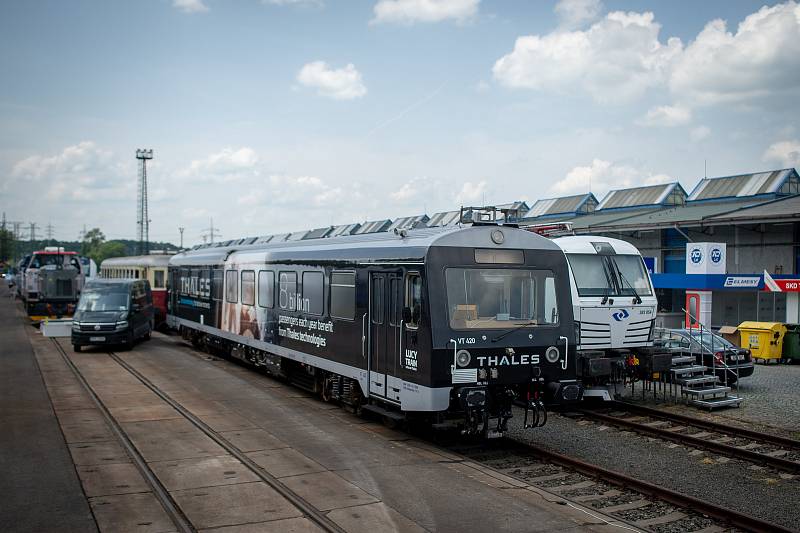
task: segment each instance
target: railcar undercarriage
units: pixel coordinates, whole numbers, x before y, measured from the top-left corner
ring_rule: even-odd
[[[453,388],[450,410],[443,412],[402,412],[394,404],[366,398],[357,380],[284,358],[280,356],[187,327],[180,327],[180,335],[196,348],[221,357],[238,359],[273,376],[286,380],[296,386],[317,395],[326,402],[340,403],[354,412],[368,411],[381,416],[387,425],[394,427],[403,422],[415,425],[422,422],[433,430],[442,431],[456,431],[464,436],[489,439],[502,437],[508,430],[508,422],[513,416],[513,406],[517,404],[523,406],[525,411],[523,424],[525,428],[543,427],[547,420],[547,413],[543,400],[542,383],[530,384],[525,391],[514,385],[470,385]]]

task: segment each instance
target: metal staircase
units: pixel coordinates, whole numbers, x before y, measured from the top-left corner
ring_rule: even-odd
[[[727,372],[725,373],[726,383],[721,383],[717,375],[717,367],[727,368],[727,365],[723,362],[718,365],[716,359],[712,356],[712,368],[697,363],[695,354],[673,357],[670,371],[673,382],[681,386],[681,396],[686,400],[687,404],[711,410],[721,407],[739,406],[743,399],[737,395],[731,395],[731,388],[727,383]],[[699,328],[701,335],[705,331],[711,332],[701,324],[695,317],[691,317]],[[701,353],[703,348],[701,343]],[[702,356],[698,359],[703,360]]]

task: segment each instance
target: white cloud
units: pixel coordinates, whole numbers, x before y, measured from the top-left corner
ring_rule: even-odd
[[[497,60],[493,68],[494,78],[510,88],[523,88],[564,93],[583,87],[596,101],[603,103],[622,103],[639,97],[649,88],[665,84],[671,64],[682,51],[682,42],[676,38],[670,38],[665,45],[659,41],[660,24],[655,23],[653,13],[613,12],[584,31],[556,32],[545,35],[530,35],[517,38],[513,51]]]
[[[701,104],[749,101],[782,92],[792,95],[792,101],[796,100],[797,91],[800,86],[800,5],[792,1],[770,7],[763,7],[740,23],[735,34],[727,31],[726,22],[718,19],[709,22],[692,43],[688,45],[674,66],[669,85],[673,93]]]
[[[297,81],[307,87],[316,88],[319,94],[325,96],[341,100],[353,99],[362,97],[367,93],[367,89],[363,83],[361,74],[352,64],[348,64],[342,69],[332,69],[323,61],[314,61],[303,66],[297,76]]]
[[[34,155],[19,161],[13,165],[11,175],[15,178],[20,178],[36,182],[37,193],[43,193],[50,199],[62,199],[85,200],[120,198],[135,186],[135,182],[127,183],[125,179],[126,175],[136,171],[132,163],[129,169],[116,158],[112,152],[101,148],[91,141],[83,141],[76,145],[65,147],[60,154],[47,156],[41,155]],[[2,188],[7,188],[9,182]]]
[[[179,174],[184,177],[223,183],[236,181],[252,175],[258,175],[257,165],[259,161],[258,155],[252,148],[242,147],[237,149],[225,148],[202,159],[193,160],[188,167]]]
[[[690,133],[690,137],[692,141],[697,142],[705,139],[709,137],[711,133],[711,129],[705,125],[701,125],[692,129]]]
[[[690,108],[680,105],[676,105],[672,106],[666,105],[655,107],[649,110],[637,123],[646,126],[658,126],[671,127],[688,124],[693,116]]]
[[[413,205],[421,208],[425,203],[436,201],[440,196],[442,190],[440,181],[426,177],[414,177],[402,185],[396,190],[389,193],[390,198],[397,204],[404,205]]]
[[[174,7],[186,13],[197,13],[206,12],[210,9],[204,4],[203,0],[173,0],[173,7]]]
[[[451,20],[461,23],[465,22],[474,17],[477,13],[480,0],[380,0],[374,7],[374,17],[370,23],[389,23],[412,24],[418,22],[430,23]]]
[[[269,203],[273,204],[293,206],[310,206],[327,208],[340,202],[345,198],[343,188],[330,185],[318,177],[310,176],[271,175],[268,180],[269,186]]]
[[[767,148],[762,157],[764,161],[779,161],[785,167],[796,167],[800,166],[800,141],[796,140],[787,140],[774,143]]]
[[[315,7],[320,7],[324,6],[323,0],[262,0],[263,3],[268,4],[279,6],[292,6]]]
[[[671,177],[664,174],[653,174],[631,166],[598,159],[594,159],[589,166],[578,166],[569,171],[565,177],[551,186],[550,191],[556,195],[564,195],[586,193],[590,191],[601,199],[609,190],[647,185],[652,185],[674,181]]]
[[[576,29],[596,20],[601,11],[603,6],[601,0],[560,0],[555,6],[554,11],[559,18],[561,27],[567,29]]]
[[[459,192],[455,197],[455,203],[459,205],[464,205],[482,203],[485,194],[487,190],[488,186],[486,181],[481,181],[476,183],[469,182],[465,182]]]

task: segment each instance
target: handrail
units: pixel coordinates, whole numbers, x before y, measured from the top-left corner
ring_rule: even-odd
[[[716,377],[716,371],[717,361],[714,348],[714,332],[703,324],[699,319],[683,307],[682,311],[696,324],[700,327],[700,333],[701,363],[703,358],[703,350],[704,346],[703,339],[703,331],[708,331],[711,337],[711,350],[712,372]],[[724,370],[724,385],[728,387],[728,371],[734,371],[736,375],[736,381],[733,385],[738,393],[739,377],[739,368],[732,369],[725,361],[726,348],[723,344],[723,356],[720,364]],[[691,332],[693,327],[687,327],[690,337],[694,337]]]

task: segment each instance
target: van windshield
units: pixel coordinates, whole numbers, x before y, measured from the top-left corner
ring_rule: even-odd
[[[105,286],[97,285],[85,288],[82,293],[78,306],[78,311],[124,311],[128,310],[129,298],[129,291],[127,285],[109,285]]]
[[[554,274],[548,270],[485,268],[447,268],[446,273],[447,298],[450,324],[453,329],[496,329],[523,326],[535,327],[541,325],[550,325],[558,322],[558,316]]]

